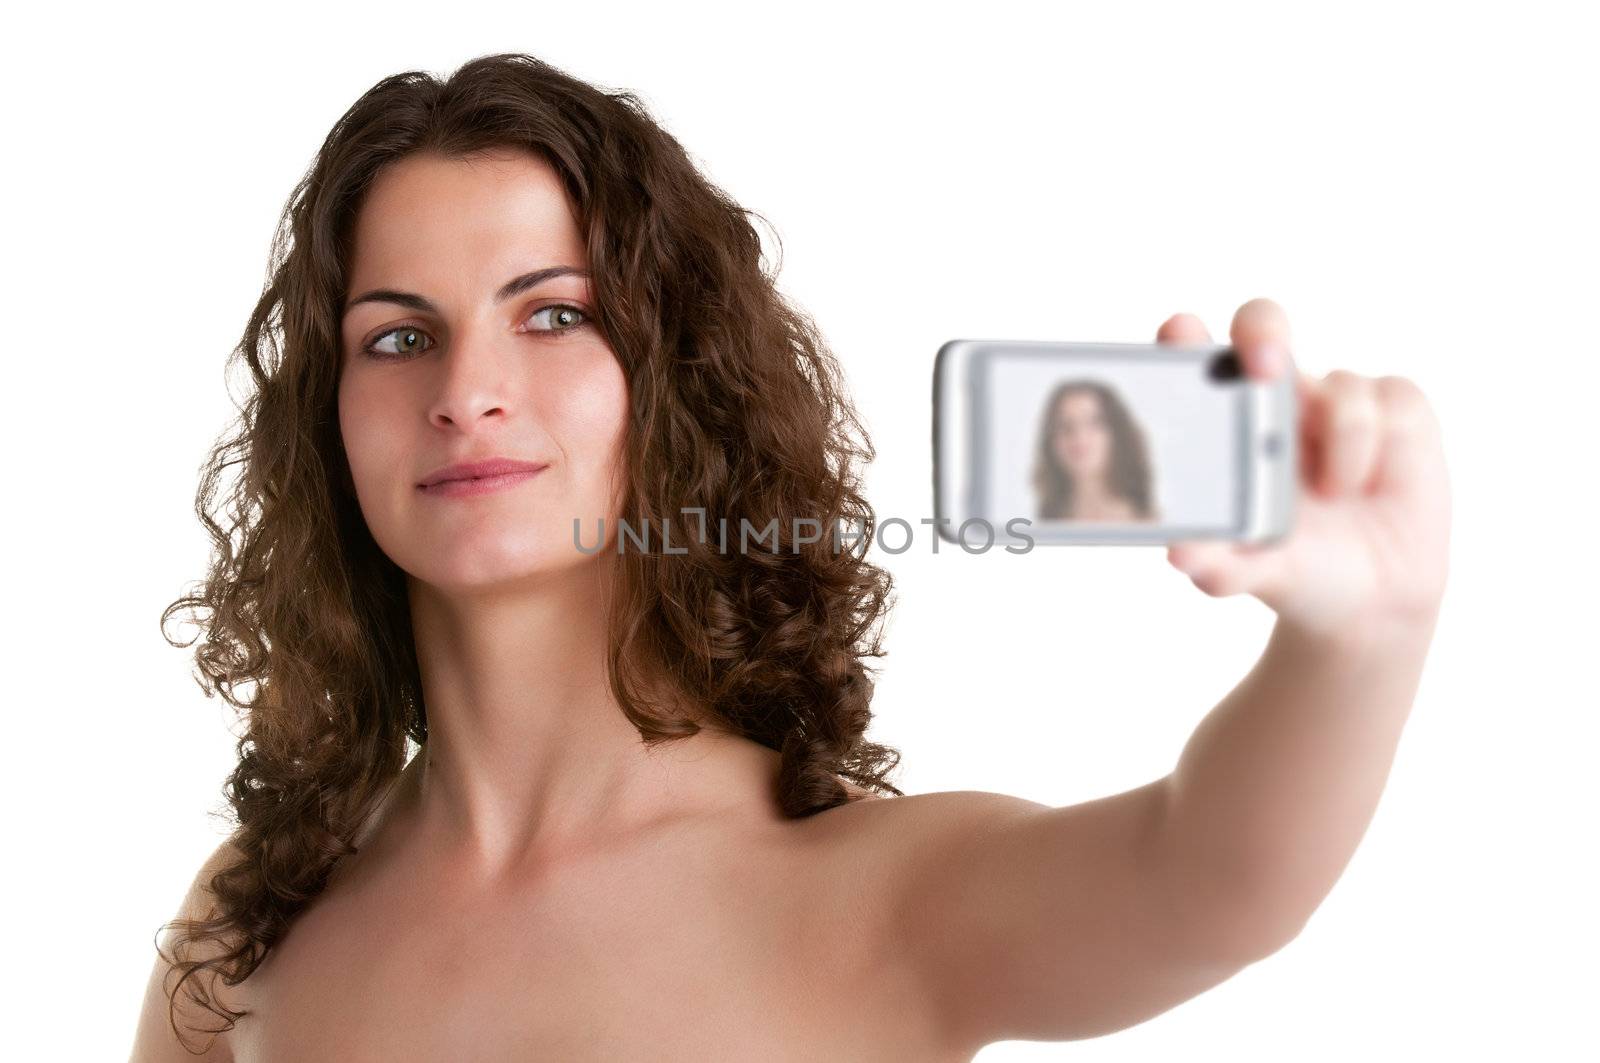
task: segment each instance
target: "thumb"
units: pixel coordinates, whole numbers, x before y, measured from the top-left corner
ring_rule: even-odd
[[[1285,581],[1287,566],[1287,552],[1283,543],[1263,544],[1203,540],[1174,543],[1168,547],[1168,561],[1190,578],[1194,585],[1204,593],[1214,597],[1224,597],[1242,593],[1254,595],[1273,608]]]

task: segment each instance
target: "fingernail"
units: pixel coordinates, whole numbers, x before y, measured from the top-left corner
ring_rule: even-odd
[[[1282,372],[1286,364],[1286,360],[1283,350],[1275,344],[1266,344],[1257,349],[1258,364],[1269,374],[1276,375]]]

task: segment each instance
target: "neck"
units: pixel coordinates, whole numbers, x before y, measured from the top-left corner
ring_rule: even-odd
[[[1077,502],[1099,503],[1111,500],[1117,497],[1110,489],[1108,478],[1102,473],[1093,473],[1074,478],[1074,495]]]
[[[726,752],[728,739],[710,730],[648,750],[609,689],[605,658],[607,639],[605,610],[613,561],[604,551],[591,562],[548,573],[516,586],[498,585],[491,592],[451,593],[413,581],[409,597],[428,722],[428,741],[408,768],[406,783],[413,797],[414,831],[430,837],[429,851],[490,872],[536,852],[549,853],[587,845],[703,805],[711,792],[728,791],[727,757],[707,757],[712,750]]]

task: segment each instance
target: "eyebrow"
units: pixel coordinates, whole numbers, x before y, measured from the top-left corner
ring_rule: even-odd
[[[511,279],[496,292],[496,301],[501,302],[520,294],[554,277],[570,275],[587,278],[591,275],[588,270],[566,265],[557,265],[525,273]],[[356,305],[375,302],[393,303],[423,313],[437,313],[437,309],[431,301],[418,294],[391,289],[374,289],[347,301],[343,313],[347,314]]]

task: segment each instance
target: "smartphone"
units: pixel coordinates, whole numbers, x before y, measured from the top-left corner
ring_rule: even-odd
[[[1269,543],[1290,533],[1296,509],[1299,456],[1295,382],[1287,375],[1270,383],[1248,379],[1232,346],[957,339],[945,343],[936,354],[933,385],[934,504],[938,535],[974,553],[1000,544],[1017,553],[1036,544],[1160,544],[1199,538]]]

